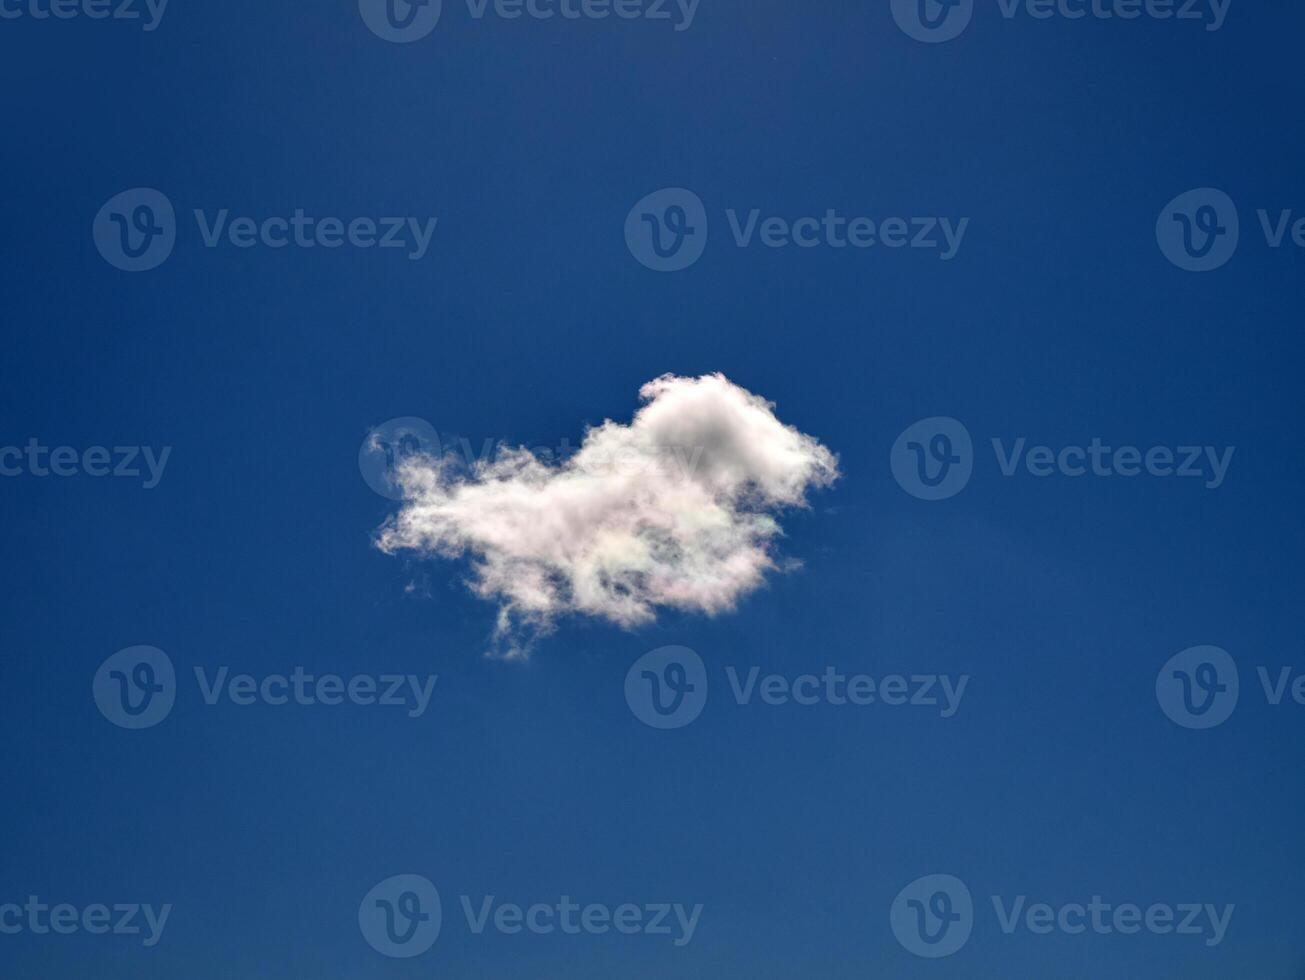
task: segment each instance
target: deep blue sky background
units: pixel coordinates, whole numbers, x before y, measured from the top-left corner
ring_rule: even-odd
[[[374,38],[352,4],[173,3],[156,33],[112,21],[0,21],[6,138],[0,444],[174,446],[157,490],[126,480],[3,478],[6,548],[0,621],[0,900],[175,903],[163,943],[149,951],[118,937],[0,937],[0,974],[24,978],[796,977],[1301,977],[1303,707],[1266,707],[1252,666],[1303,666],[1300,250],[1265,248],[1253,209],[1305,208],[1298,59],[1305,10],[1237,1],[1220,33],[1187,23],[1004,20],[984,1],[961,39],[926,47],[897,30],[886,5],[705,0],[690,31],[641,22],[476,21],[451,0],[431,37],[403,47]],[[806,563],[719,620],[672,615],[639,632],[568,622],[524,666],[481,659],[494,609],[466,595],[455,564],[410,565],[372,550],[368,538],[390,508],[361,481],[354,457],[367,426],[408,414],[468,436],[552,446],[606,417],[629,419],[639,384],[659,374],[716,371],[778,403],[778,414],[839,452],[845,479],[787,522],[783,552]],[[767,670],[971,673],[970,692],[955,719],[886,708],[737,708],[724,694],[723,665]],[[189,676],[194,664],[244,671],[437,672],[441,682],[425,719],[374,708],[204,707]],[[1237,904],[1227,940],[1212,952],[1192,938],[1001,935],[986,895]],[[455,908],[461,892],[505,899],[705,903],[698,935],[684,950],[656,937],[470,936]],[[1040,442],[1237,445],[1227,485],[1211,493],[1193,481],[1000,478],[988,437]],[[728,247],[724,207],[786,214],[969,215],[966,245],[950,264],[920,252]],[[252,214],[439,215],[433,250],[421,263],[387,251],[200,248],[190,208]],[[973,940],[952,959],[927,963],[900,949],[887,926],[888,903],[913,877],[941,870],[966,879],[981,906]],[[430,954],[409,962],[382,959],[358,935],[356,905],[373,883],[400,871],[427,874],[445,895],[445,932]],[[643,652],[669,642],[693,646],[712,669],[713,699],[692,727],[659,733],[635,721],[621,695],[626,667]],[[697,191],[715,222],[705,257],[687,272],[658,276],[634,262],[621,237],[626,211],[645,193],[673,184]],[[892,481],[887,451],[905,425],[937,413],[962,418],[981,446],[974,480],[948,503],[917,502]],[[1173,726],[1154,703],[1155,671],[1177,650],[1220,644],[1242,663],[1243,703],[1228,724],[1204,734]],[[1220,186],[1242,205],[1243,247],[1219,273],[1192,276],[1167,263],[1154,243],[1155,215],[1178,192]],[[132,643],[164,648],[184,677],[176,710],[159,728],[131,733],[107,724],[88,694],[98,664]],[[183,219],[176,253],[152,273],[122,274],[94,251],[89,223],[110,195],[143,184],[168,193]],[[404,584],[425,572],[431,597],[405,597]]]

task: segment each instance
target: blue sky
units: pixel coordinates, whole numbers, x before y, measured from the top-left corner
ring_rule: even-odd
[[[908,37],[885,2],[847,5],[702,0],[686,30],[674,19],[507,19],[446,0],[437,27],[408,44],[372,33],[356,5],[168,4],[159,21],[34,18],[27,0],[5,0],[0,39],[8,139],[0,447],[73,447],[76,476],[39,476],[21,455],[0,456],[9,558],[4,567],[0,903],[172,905],[162,936],[0,932],[0,974],[21,978],[546,977],[1300,977],[1302,704],[1266,698],[1257,670],[1302,672],[1299,335],[1301,249],[1288,229],[1305,208],[1298,126],[1300,10],[1233,3],[1217,31],[1208,20],[1036,17],[977,0],[960,35],[939,44]],[[398,508],[361,478],[358,451],[372,426],[406,416],[480,443],[579,446],[586,425],[631,421],[641,385],[667,372],[690,378],[719,371],[839,456],[840,479],[779,516],[776,561],[801,561],[714,618],[672,608],[628,631],[596,616],[562,616],[525,661],[484,658],[497,606],[468,592],[468,561],[381,553],[372,536]],[[475,933],[461,907],[494,902],[703,906],[691,942],[660,934]],[[999,914],[1023,894],[1028,902],[1235,906],[1224,936],[1003,931]],[[969,677],[960,706],[737,703],[729,679],[765,674]],[[1236,447],[1221,484],[1176,476],[1004,475],[998,454],[1024,447]],[[195,676],[438,676],[427,707],[206,702]],[[732,228],[756,219],[818,217],[969,220],[954,257],[933,248],[738,245]],[[205,244],[204,228],[238,218],[437,219],[426,249]],[[1218,726],[1194,731],[1167,718],[1156,678],[1176,653],[1206,644],[1227,651],[1241,679],[1237,708]],[[175,208],[175,246],[157,268],[130,273],[107,262],[91,229],[106,202],[130,188],[155,188]],[[914,955],[889,922],[898,893],[933,873],[963,881],[974,902],[969,941],[943,960]],[[386,957],[358,922],[365,896],[396,874],[428,878],[442,899],[442,932],[421,956]],[[145,644],[175,667],[175,705],[152,728],[120,728],[99,709],[91,688],[111,655]],[[956,419],[971,440],[969,482],[945,500],[922,500],[900,486],[889,459],[901,433],[935,416]],[[666,731],[644,724],[623,693],[632,664],[666,645],[700,656],[708,697],[694,721]],[[1194,273],[1168,259],[1171,200],[1200,187],[1221,190],[1236,209],[1240,241],[1221,267]],[[667,187],[692,192],[706,244],[687,268],[659,273],[624,228],[638,201]],[[141,477],[93,477],[88,448],[137,447]],[[144,447],[166,463],[150,489]]]

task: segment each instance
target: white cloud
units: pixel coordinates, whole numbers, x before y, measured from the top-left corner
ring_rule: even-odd
[[[831,484],[838,474],[836,457],[816,439],[778,421],[772,404],[717,374],[694,378],[665,375],[641,387],[643,403],[628,426],[609,420],[586,431],[580,450],[560,462],[524,449],[501,448],[495,456],[467,466],[452,456],[413,455],[401,464],[396,479],[403,492],[402,509],[379,529],[376,545],[388,554],[406,551],[449,558],[470,555],[473,568],[471,587],[477,595],[500,604],[494,640],[497,654],[523,656],[536,635],[551,630],[559,615],[580,614],[631,627],[654,620],[658,606],[712,615],[733,609],[738,599],[759,587],[774,564],[773,539],[782,533],[774,515],[785,508],[804,506],[807,489]]]

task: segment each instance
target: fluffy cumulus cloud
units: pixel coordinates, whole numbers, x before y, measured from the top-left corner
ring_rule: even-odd
[[[786,508],[805,506],[808,490],[830,484],[837,476],[837,458],[817,440],[778,420],[772,404],[717,374],[694,378],[665,375],[642,386],[640,407],[628,425],[609,420],[586,431],[581,448],[558,462],[525,449],[505,449],[469,466],[453,456],[412,455],[400,464],[396,479],[404,494],[401,510],[380,528],[375,543],[384,552],[471,559],[473,592],[499,605],[494,652],[508,656],[525,655],[534,636],[549,631],[560,616],[578,614],[632,627],[654,620],[658,606],[713,615],[733,608],[739,598],[758,588],[775,565],[774,540],[781,532],[775,517]]]

